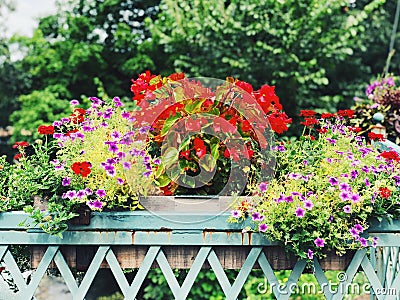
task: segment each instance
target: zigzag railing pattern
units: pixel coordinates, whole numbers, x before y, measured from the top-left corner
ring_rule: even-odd
[[[175,223],[166,228],[164,223],[148,213],[140,212],[125,217],[120,216],[95,215],[91,227],[76,226],[66,233],[63,239],[48,236],[40,231],[26,232],[14,226],[22,215],[13,214],[0,216],[0,264],[5,266],[17,288],[16,299],[33,299],[39,285],[48,268],[57,268],[64,280],[74,300],[85,298],[100,268],[107,263],[125,299],[135,299],[151,268],[157,265],[161,270],[175,299],[186,299],[201,269],[206,265],[212,269],[227,299],[237,299],[249,275],[253,268],[260,268],[277,299],[289,299],[301,275],[305,272],[306,262],[302,260],[296,261],[285,286],[281,285],[274,272],[274,263],[268,253],[273,244],[257,234],[251,237],[225,222],[227,216],[223,215],[207,220],[207,223]],[[357,250],[336,288],[332,289],[319,260],[314,260],[313,272],[326,299],[343,299],[357,272],[363,271],[369,282],[371,294],[378,299],[400,299],[400,241],[398,237],[399,227],[395,224],[378,225],[373,228],[373,234],[379,236],[377,248]],[[45,250],[29,281],[25,280],[9,246],[18,244],[42,246]],[[88,266],[83,279],[78,282],[73,273],[62,250],[64,245],[92,245],[96,250]],[[182,247],[197,247],[197,252],[182,284],[177,281],[167,255],[167,248],[172,245]],[[114,246],[128,246],[132,248],[145,246],[146,250],[131,283],[126,278]],[[245,259],[234,282],[230,283],[217,249],[235,247],[248,251]],[[0,299],[5,299],[13,292],[0,290]],[[200,216],[182,215],[182,220],[195,220]],[[107,225],[108,230],[106,235],[104,231]],[[6,220],[9,225],[4,225]]]

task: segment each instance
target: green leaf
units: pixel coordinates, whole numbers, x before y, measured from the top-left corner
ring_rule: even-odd
[[[179,157],[179,152],[176,148],[172,147],[169,147],[164,153],[162,157],[161,158],[164,165],[165,169],[167,169],[177,162]]]
[[[206,99],[201,99],[203,100],[199,100],[191,101],[185,105],[185,111],[189,114],[194,114],[201,111],[201,107],[205,100]]]
[[[170,129],[175,123],[176,121],[182,117],[180,113],[176,113],[174,116],[170,116],[165,122],[163,127],[161,131],[161,136],[163,136],[167,134]]]
[[[156,179],[157,183],[158,186],[160,187],[164,187],[168,185],[171,181],[171,179],[167,176],[169,175],[163,174],[158,178]]]

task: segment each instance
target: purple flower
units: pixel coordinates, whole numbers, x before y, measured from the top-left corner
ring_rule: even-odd
[[[304,207],[309,210],[310,210],[312,209],[314,205],[311,200],[307,200],[302,203],[304,203]]]
[[[70,105],[74,106],[79,105],[79,101],[75,99],[70,101]]]
[[[106,196],[106,193],[104,189],[99,189],[96,191],[96,195],[100,198],[102,198]]]
[[[92,103],[92,107],[96,107],[102,105],[103,103],[104,102],[96,97],[90,97],[89,99]]]
[[[88,196],[93,194],[93,191],[89,188],[85,188],[85,192],[87,196],[88,194]]]
[[[368,179],[367,177],[364,181],[366,186],[370,186],[371,184]]]
[[[114,143],[111,143],[109,146],[109,151],[113,153],[115,153],[119,151],[119,150],[118,146]]]
[[[78,191],[76,197],[77,195],[77,198],[81,199],[86,196],[86,194],[85,190],[80,190]]]
[[[340,193],[339,196],[343,202],[344,201],[345,201],[350,199],[350,195],[352,194],[348,193],[350,192],[344,191]]]
[[[285,200],[285,202],[289,203],[293,202],[293,197],[291,196],[287,196]]]
[[[111,133],[111,137],[114,139],[118,139],[122,136],[121,135],[118,131],[114,131]]]
[[[343,207],[343,211],[348,214],[351,213],[351,206],[350,205],[346,205]]]
[[[301,174],[291,173],[289,175],[288,173],[288,178],[291,179],[297,180],[298,179],[302,177],[302,176]]]
[[[328,222],[331,222],[329,223],[333,222],[334,218],[333,215],[330,215],[329,219],[328,217]]]
[[[153,162],[153,164],[158,165],[162,164],[161,163],[161,160],[159,159],[155,159]]]
[[[360,197],[358,194],[351,194],[350,198],[353,203],[355,203],[359,202],[361,198]]]
[[[102,209],[103,205],[103,203],[101,201],[97,200],[93,201],[91,201],[87,202],[87,205],[92,209],[98,209],[98,210]]]
[[[130,113],[129,112],[125,112],[125,111],[121,113],[121,117],[125,119],[126,119],[130,118]]]
[[[300,217],[300,218],[304,217],[305,213],[305,210],[303,208],[299,207],[298,207],[295,212],[296,217]]]
[[[239,210],[234,210],[231,212],[231,216],[235,218],[240,218],[242,214],[243,213]]]
[[[349,192],[351,191],[351,188],[349,184],[345,183],[340,183],[339,186],[340,191],[344,191]]]
[[[146,171],[148,172],[144,172],[143,175],[143,176],[148,177],[152,174],[152,171]]]
[[[70,121],[70,119],[68,118],[62,118],[60,121],[65,124],[65,123],[69,123]]]
[[[357,170],[352,170],[350,173],[352,179],[353,179],[357,178],[359,174]]]
[[[69,186],[71,182],[71,178],[67,177],[64,177],[62,180],[62,185],[65,186]]]
[[[267,190],[267,183],[263,182],[261,183],[260,183],[258,187],[261,192],[266,192]]]
[[[260,224],[259,227],[259,231],[261,232],[265,232],[268,228],[268,226],[267,225],[263,223],[264,224]]]
[[[123,162],[122,165],[124,169],[130,169],[131,167],[131,163],[129,162]]]
[[[113,99],[114,105],[115,107],[119,107],[123,106],[123,105],[119,97],[114,97]]]
[[[336,140],[335,139],[327,138],[326,139],[331,145],[335,145],[336,144]]]
[[[355,230],[357,230],[357,232],[362,233],[364,231],[364,227],[363,229],[362,225],[358,224],[357,223],[354,227]]]
[[[123,152],[118,152],[117,155],[118,158],[121,159],[126,157],[126,154]]]
[[[357,230],[354,228],[350,228],[349,231],[351,234],[353,238],[359,238],[359,234]]]
[[[323,239],[319,238],[318,238],[314,240],[315,245],[318,247],[324,247],[325,243]]]
[[[144,126],[140,128],[139,131],[142,135],[143,134],[147,133],[147,132],[152,130],[153,128],[150,126]]]
[[[274,151],[285,152],[286,150],[284,145],[277,145],[279,146],[275,146],[271,149]]]
[[[373,237],[372,247],[375,248],[376,248],[378,239],[378,237]]]
[[[363,247],[367,247],[368,245],[368,243],[366,239],[362,237],[360,237],[359,240],[360,243]]]
[[[117,178],[117,182],[119,185],[123,185],[124,184],[124,180],[121,178]]]
[[[311,259],[309,260],[313,259],[313,251],[309,249],[307,251],[307,255],[308,259]]]
[[[339,184],[339,180],[338,179],[334,177],[329,177],[331,178],[327,181],[333,186],[334,185],[338,185]]]
[[[308,161],[307,160],[303,160],[303,164],[306,165],[308,165]]]
[[[367,173],[369,172],[369,170],[368,166],[364,166],[360,169],[364,172]]]
[[[328,163],[332,163],[332,159],[331,158],[327,158],[325,159]]]
[[[70,190],[66,192],[66,197],[70,199],[70,200],[74,200],[72,199],[76,198],[76,191],[72,190]]]
[[[264,216],[260,216],[262,215],[258,212],[253,212],[252,215],[252,220],[255,221],[262,221],[264,218]]]
[[[62,122],[58,121],[54,121],[53,124],[54,127],[58,127],[62,125]]]

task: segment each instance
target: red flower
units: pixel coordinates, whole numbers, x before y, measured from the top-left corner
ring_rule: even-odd
[[[29,143],[25,141],[21,141],[19,142],[15,142],[12,147],[14,149],[19,148],[23,148],[29,146]]]
[[[312,127],[314,125],[319,123],[317,119],[313,118],[305,118],[305,121],[303,122],[301,122],[301,124],[307,127]]]
[[[75,129],[67,131],[66,136],[68,136],[68,137],[73,133],[79,132],[78,131],[78,129]]]
[[[373,132],[369,132],[368,135],[369,138],[374,141],[376,140],[380,141],[384,141],[385,139],[383,134],[377,134]]]
[[[355,127],[349,126],[347,127],[350,132],[354,132],[357,133],[361,131],[361,128],[359,127]]]
[[[81,108],[76,108],[70,116],[69,118],[71,122],[75,124],[82,123],[84,121],[84,117],[87,111]]]
[[[170,75],[169,74],[168,78],[174,81],[177,81],[185,78],[185,73],[174,73]]]
[[[354,117],[354,111],[349,109],[350,110],[339,110],[337,113],[338,116],[352,118]]]
[[[240,159],[238,152],[233,148],[229,150],[228,149],[227,147],[224,152],[224,157],[229,158],[231,158],[234,162],[238,162]]]
[[[394,160],[399,161],[400,159],[399,154],[395,151],[385,151],[381,153],[380,156],[388,160]]]
[[[320,128],[322,129],[317,129],[317,133],[318,132],[322,134],[327,133],[328,130],[325,128]]]
[[[249,121],[247,120],[243,120],[241,123],[241,128],[243,132],[246,132],[251,130],[252,128],[252,127]]]
[[[251,94],[253,92],[253,88],[252,85],[246,82],[238,80],[238,81],[235,82],[235,85],[244,90],[248,93]]]
[[[312,110],[300,110],[300,114],[299,116],[307,117],[311,117],[317,114],[316,113],[316,112]]]
[[[38,127],[38,133],[41,134],[46,135],[50,135],[54,134],[54,126],[50,125],[48,126],[42,125]]]
[[[391,191],[387,188],[379,188],[379,194],[380,194],[382,198],[387,199],[390,197],[391,193]]]
[[[281,112],[277,112],[270,115],[268,115],[268,120],[271,126],[271,129],[275,132],[279,134],[283,133],[283,132],[288,130],[288,128],[287,124],[288,124],[292,123],[292,119],[288,117],[285,113]]]
[[[326,119],[335,117],[335,114],[331,113],[322,113],[321,116],[321,118]]]
[[[315,137],[311,135],[303,135],[304,138],[312,140],[315,140]]]
[[[23,157],[23,154],[19,153],[14,156],[14,160],[18,160]]]
[[[202,145],[204,146],[201,146],[195,147],[195,151],[197,156],[200,158],[201,158],[206,154],[207,150],[204,144]]]
[[[88,162],[76,162],[72,164],[71,168],[76,175],[82,175],[82,177],[87,177],[91,172],[91,164]]]
[[[190,150],[185,150],[187,151],[181,151],[179,154],[179,158],[186,158],[184,159],[189,160]]]

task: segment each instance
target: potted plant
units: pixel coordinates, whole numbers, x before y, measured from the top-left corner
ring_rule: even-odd
[[[289,252],[300,258],[310,261],[315,257],[321,258],[331,251],[341,256],[350,250],[371,246],[376,247],[377,237],[365,235],[372,219],[398,219],[400,212],[399,192],[400,179],[399,168],[400,156],[394,151],[385,151],[381,153],[370,145],[364,137],[357,135],[361,128],[342,125],[354,116],[353,110],[343,110],[335,114],[326,113],[320,114],[310,110],[303,110],[300,115],[304,117],[304,133],[299,139],[277,143],[275,149],[278,163],[276,177],[269,182],[264,182],[252,188],[259,193],[251,202],[239,203],[232,212],[230,222],[239,222],[248,218],[252,220],[252,225],[246,229],[262,233],[269,239],[279,242]]]

